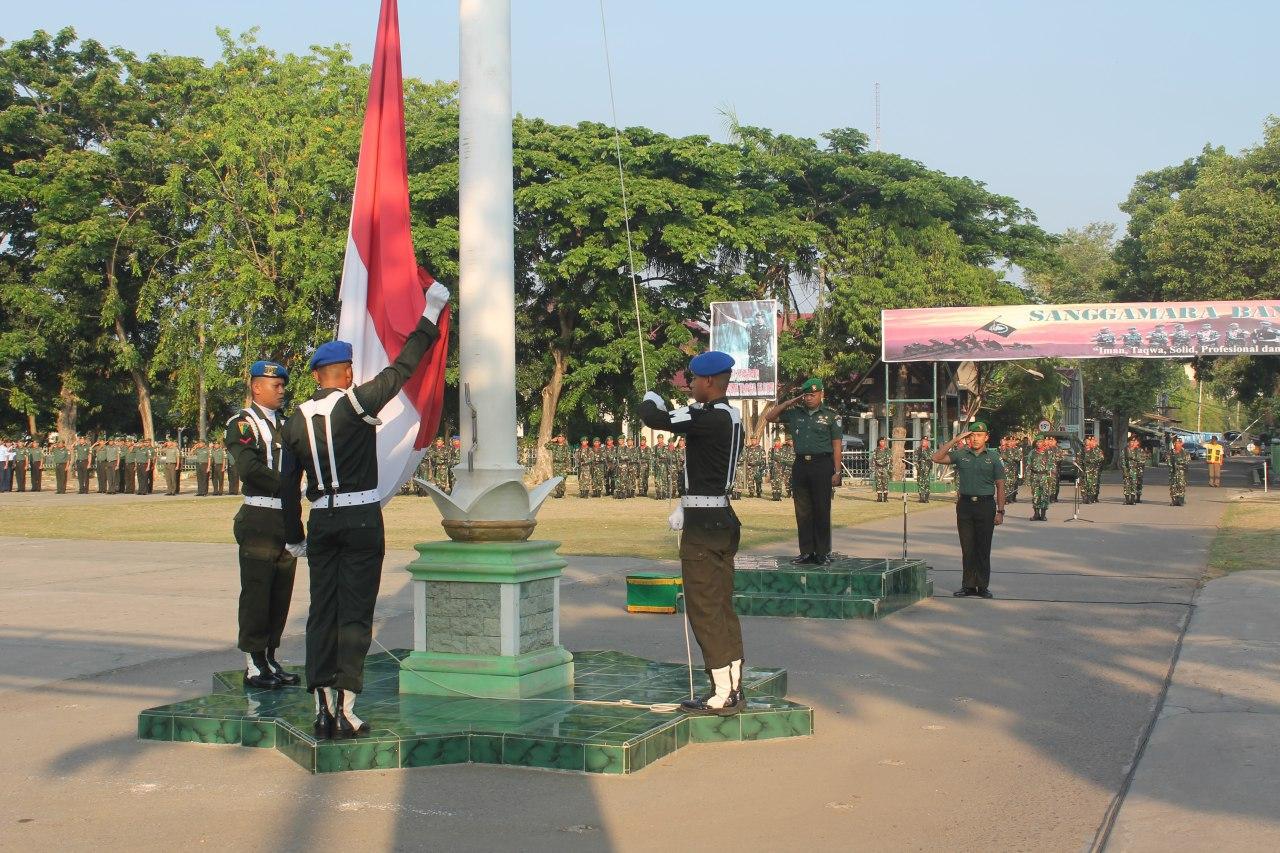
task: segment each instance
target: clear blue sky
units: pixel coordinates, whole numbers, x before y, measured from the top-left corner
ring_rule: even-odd
[[[678,134],[726,135],[721,109],[732,108],[742,122],[809,137],[833,127],[850,126],[873,132],[873,82],[881,82],[883,147],[950,173],[967,175],[1028,205],[1054,231],[1096,220],[1123,221],[1118,207],[1138,173],[1186,159],[1208,142],[1236,150],[1258,142],[1266,116],[1280,112],[1279,3],[1121,0],[1067,3],[961,0],[923,2],[755,2],[751,0],[606,0],[620,121]],[[370,59],[379,0],[222,0],[210,3],[138,0],[42,0],[9,6],[0,18],[0,36],[9,39],[72,24],[81,35],[137,51],[216,56],[216,25],[238,33],[258,25],[262,42],[282,51],[304,51],[312,44],[348,43],[359,61]],[[515,109],[555,121],[608,120],[609,110],[597,0],[513,0]],[[405,73],[431,79],[457,79],[457,8],[454,0],[400,0]]]

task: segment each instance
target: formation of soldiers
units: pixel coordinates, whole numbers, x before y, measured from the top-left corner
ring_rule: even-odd
[[[425,496],[427,492],[418,480],[430,482],[443,492],[452,493],[455,477],[453,469],[462,459],[460,436],[454,436],[447,444],[443,437],[437,437],[433,443],[424,453],[413,478],[405,485],[404,490],[412,492],[420,496]]]
[[[644,436],[637,440],[621,436],[601,438],[581,437],[576,447],[569,444],[564,435],[559,435],[546,445],[552,464],[552,475],[564,478],[552,493],[554,498],[563,498],[568,492],[567,482],[570,475],[576,479],[576,495],[581,498],[611,497],[619,500],[638,497],[664,500],[684,495],[685,442],[681,436],[670,440],[660,433],[651,446]],[[754,437],[743,450],[732,493],[734,500],[746,497],[763,498],[767,481],[770,500],[778,501],[790,496],[790,473],[795,457],[792,441],[778,441],[768,450]],[[522,462],[530,471],[534,463],[534,447],[521,448]]]
[[[147,495],[163,486],[165,495],[181,495],[183,471],[189,472],[196,477],[196,496],[239,494],[239,480],[232,460],[220,441],[197,442],[181,449],[175,441],[159,442],[126,438],[90,440],[84,436],[72,441],[42,443],[34,441],[10,442],[0,438],[0,491],[40,492],[52,487],[60,495],[72,490],[79,494],[124,494]]]

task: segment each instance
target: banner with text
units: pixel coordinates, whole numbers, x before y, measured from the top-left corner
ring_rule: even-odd
[[[885,362],[922,361],[991,361],[1048,357],[1079,358],[1129,357],[1134,358],[1183,358],[1199,355],[1280,354],[1280,302],[1219,301],[1209,302],[1029,305],[882,310],[882,357]]]
[[[726,396],[733,398],[775,398],[777,391],[777,330],[778,302],[774,300],[758,300],[754,301],[711,302],[711,349],[726,352],[736,360]]]

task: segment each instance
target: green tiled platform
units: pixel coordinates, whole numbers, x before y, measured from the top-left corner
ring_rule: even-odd
[[[735,561],[734,602],[738,615],[838,619],[873,619],[889,615],[933,594],[933,583],[928,577],[928,567],[922,560],[849,557],[836,554],[832,563],[824,566],[795,566],[785,557],[738,554]]]
[[[655,713],[644,707],[585,704],[585,700],[629,700],[640,705],[678,702],[688,696],[688,671],[683,664],[659,663],[613,651],[576,652],[574,688],[544,699],[472,699],[398,693],[400,662],[409,651],[394,650],[367,658],[365,686],[357,711],[373,730],[369,736],[353,740],[316,742],[310,735],[314,709],[312,696],[301,687],[266,690],[245,689],[241,670],[214,674],[212,695],[143,711],[138,718],[138,736],[145,740],[176,741],[276,749],[312,773],[469,763],[499,764],[593,773],[629,774],[688,744],[812,735],[812,709],[786,700],[787,675],[784,669],[749,667],[744,674],[748,708],[732,718]],[[700,694],[707,689],[706,675],[695,670],[695,687]]]

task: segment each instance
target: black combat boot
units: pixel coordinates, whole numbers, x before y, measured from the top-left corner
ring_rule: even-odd
[[[335,723],[333,696],[333,689],[321,687],[314,690],[316,709],[316,714],[313,726],[314,737],[317,741],[333,739],[335,732]]]
[[[743,703],[739,692],[735,689],[732,674],[735,666],[731,665],[711,670],[712,690],[706,697],[682,701],[680,705],[682,711],[695,714],[727,716],[737,714],[741,711]],[[736,662],[740,672],[741,662]]]
[[[277,660],[275,656],[276,649],[268,647],[265,657],[271,672],[278,681],[283,685],[293,686],[300,684],[300,677],[296,674],[287,671]]]
[[[273,674],[264,652],[246,653],[246,667],[244,677],[244,682],[247,687],[262,689],[273,689],[281,686],[281,681]]]
[[[336,692],[335,710],[337,721],[334,735],[335,739],[348,739],[368,734],[370,730],[369,725],[358,717],[354,711],[355,702],[358,694],[352,691],[339,689]]]

